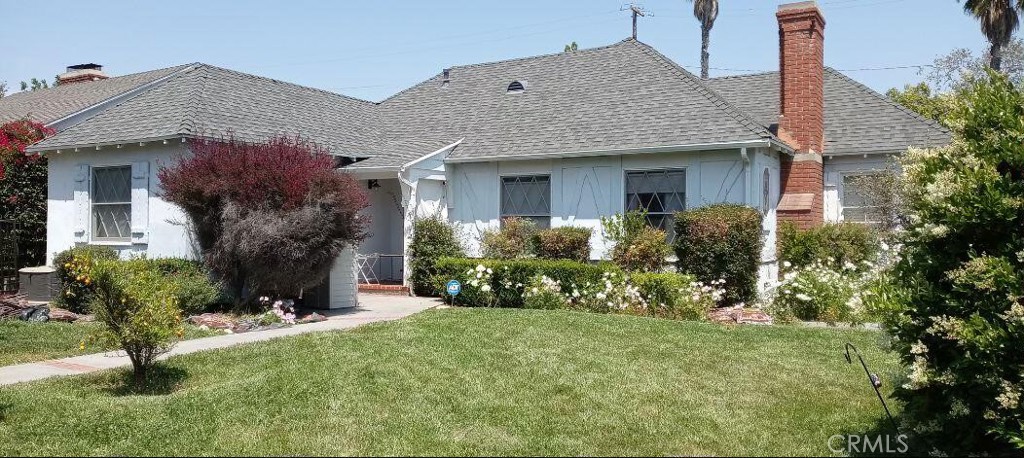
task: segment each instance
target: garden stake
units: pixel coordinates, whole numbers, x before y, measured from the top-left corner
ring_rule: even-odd
[[[852,349],[856,354],[868,378],[869,382],[874,390],[886,413],[888,418],[897,434],[899,434],[899,429],[889,410],[885,401],[879,390],[882,384],[881,379],[875,374],[870,372],[859,350],[851,343],[848,341],[845,345],[845,359],[849,364],[853,364],[850,351]]]

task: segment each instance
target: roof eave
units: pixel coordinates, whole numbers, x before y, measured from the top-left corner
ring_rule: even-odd
[[[597,150],[546,153],[527,155],[503,156],[464,157],[446,158],[445,163],[465,163],[499,161],[537,160],[577,157],[593,157],[678,152],[686,152],[765,147],[776,146],[791,153],[792,149],[788,146],[772,139],[757,140],[677,145],[670,145],[646,147]]]
[[[26,148],[26,152],[43,154],[53,152],[59,153],[70,150],[77,151],[84,149],[100,149],[111,146],[118,147],[125,145],[137,144],[144,144],[154,142],[158,142],[169,143],[173,140],[179,140],[184,143],[189,137],[185,135],[177,134],[139,139],[122,140],[106,142],[89,143],[68,145],[52,146],[37,144]]]

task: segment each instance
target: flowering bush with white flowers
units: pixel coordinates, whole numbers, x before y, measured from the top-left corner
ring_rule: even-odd
[[[708,311],[718,305],[725,297],[724,280],[717,280],[708,285],[694,281],[691,276],[669,273],[637,274],[630,276],[614,272],[606,272],[598,282],[563,283],[543,275],[535,278],[523,293],[525,308],[552,309],[565,308],[603,313],[617,313],[685,320],[701,320],[706,318]]]
[[[466,271],[462,280],[462,289],[460,294],[456,298],[456,302],[462,302],[473,305],[490,307],[496,305],[496,299],[493,282],[493,269],[482,264],[478,264],[473,268]]]
[[[784,274],[781,282],[775,289],[770,301],[769,311],[776,320],[783,321],[803,320],[810,321],[824,321],[829,323],[846,322],[854,323],[860,320],[863,306],[859,293],[861,286],[866,280],[865,275],[857,270],[857,266],[847,262],[842,266],[834,266],[833,263],[818,261],[806,266],[792,269]]]
[[[999,74],[991,73],[960,92],[949,120],[955,137],[949,146],[930,150],[911,150],[902,159],[910,218],[900,259],[894,272],[906,307],[890,327],[896,348],[907,367],[908,378],[895,393],[904,402],[902,430],[922,445],[921,452],[938,452],[950,455],[1020,456],[1024,447],[1024,404],[1020,403],[1024,385],[1024,211],[1024,92]]]

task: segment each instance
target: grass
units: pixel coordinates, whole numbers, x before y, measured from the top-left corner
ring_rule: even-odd
[[[512,455],[831,455],[826,442],[831,435],[861,433],[874,429],[884,414],[860,367],[844,362],[841,346],[850,340],[861,349],[872,368],[884,375],[897,370],[896,357],[879,349],[879,332],[788,327],[729,327],[632,317],[568,312],[489,309],[431,310],[402,321],[366,326],[353,331],[309,334],[240,347],[172,358],[163,366],[160,394],[130,395],[122,390],[127,374],[121,371],[2,388],[0,392],[0,455]]]
[[[103,328],[100,323],[67,323],[55,322],[33,323],[14,320],[0,321],[0,366],[67,357],[110,350],[111,348],[93,344],[87,345],[84,349],[80,348],[83,339]],[[186,326],[186,339],[220,334],[214,331],[204,331],[192,326]]]

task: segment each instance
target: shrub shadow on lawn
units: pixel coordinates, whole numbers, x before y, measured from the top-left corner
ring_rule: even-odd
[[[887,416],[882,415],[869,428],[856,430],[848,430],[838,433],[844,440],[836,438],[829,444],[830,449],[842,448],[845,453],[853,457],[886,457],[927,456],[928,451],[924,444],[915,441],[908,435],[901,437],[902,431],[896,431]],[[901,425],[901,419],[897,415],[894,419],[897,425]]]
[[[114,372],[100,381],[105,392],[115,396],[137,396],[141,395],[150,396],[167,395],[177,391],[188,377],[187,371],[178,367],[172,367],[158,364],[150,368],[145,381],[140,384],[136,382],[133,372],[129,369]]]

